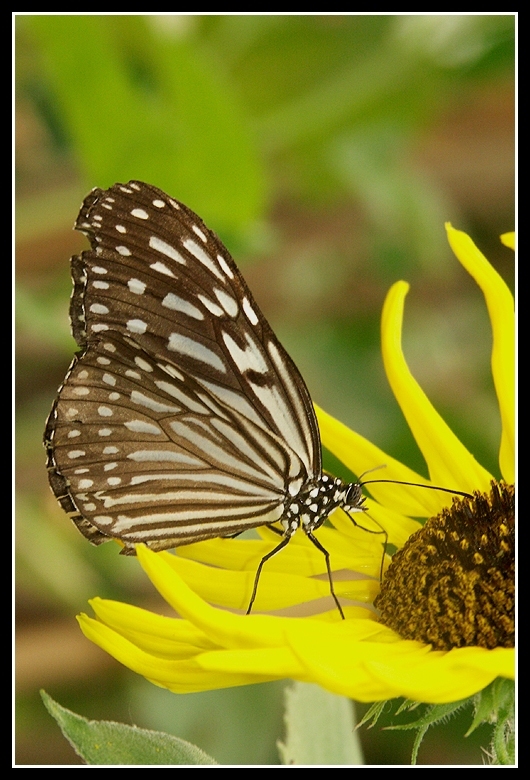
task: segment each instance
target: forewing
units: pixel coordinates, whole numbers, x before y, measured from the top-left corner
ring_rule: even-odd
[[[97,543],[112,535],[129,545],[142,540],[157,549],[232,533],[278,520],[290,481],[299,485],[320,475],[320,445],[315,417],[306,385],[259,310],[233,260],[217,238],[193,212],[155,188],[137,181],[104,191],[94,190],[83,203],[76,227],[87,234],[93,248],[72,259],[74,286],[70,312],[74,336],[82,350],[72,365],[49,418],[46,434],[51,485],[57,497],[84,533]]]

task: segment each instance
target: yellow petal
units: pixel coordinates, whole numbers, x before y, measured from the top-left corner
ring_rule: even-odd
[[[193,591],[208,602],[223,606],[246,611],[255,579],[255,571],[247,572],[230,571],[206,566],[196,562],[168,554],[165,560]],[[327,597],[331,593],[328,578],[317,579],[300,575],[295,568],[292,573],[271,572],[265,567],[261,576],[253,612],[275,610]],[[371,602],[378,591],[378,583],[370,580],[334,581],[336,595],[344,595],[359,601]],[[374,563],[370,560],[371,569]]]
[[[85,636],[127,667],[159,686],[180,693],[214,689],[260,681],[243,674],[235,674],[229,677],[225,674],[207,671],[198,666],[194,659],[182,660],[164,659],[141,650],[134,644],[103,624],[85,615],[79,615],[78,621]]]
[[[398,282],[392,286],[385,301],[382,318],[382,346],[385,369],[394,394],[407,420],[409,426],[428,465],[430,476],[433,483],[442,487],[469,492],[476,490],[488,490],[492,477],[473,457],[436,411],[412,375],[405,360],[401,345],[401,337],[404,302],[409,286],[404,282]],[[442,506],[447,504],[447,498],[443,498]]]
[[[440,703],[455,701],[469,696],[481,690],[498,676],[513,677],[514,650],[500,648],[490,651],[475,647],[456,649],[447,653],[431,650],[429,645],[400,639],[394,632],[379,625],[380,631],[363,639],[353,631],[344,631],[339,643],[331,630],[317,639],[308,623],[304,637],[301,631],[289,635],[290,645],[301,663],[306,666],[308,677],[331,691],[363,701],[376,701],[402,696],[418,701]]]
[[[513,484],[515,480],[515,441],[515,329],[513,296],[504,281],[486,259],[466,233],[455,230],[448,222],[446,226],[449,242],[457,258],[475,280],[483,292],[491,321],[493,336],[493,345],[491,361],[493,377],[501,415],[502,433],[499,457],[499,462],[502,475],[507,482]]]
[[[266,528],[261,528],[257,530],[265,541],[234,539],[230,540],[222,539],[206,541],[196,544],[183,546],[177,549],[177,558],[188,558],[225,569],[255,573],[262,558],[277,545],[279,537]],[[333,569],[352,568],[358,572],[357,566],[365,564],[363,558],[377,556],[377,545],[380,540],[375,541],[358,529],[355,534],[355,527],[350,519],[344,515],[345,521],[335,526],[340,528],[340,534],[328,528],[318,529],[318,537],[332,555],[331,565]],[[294,573],[307,577],[325,573],[326,569],[324,556],[308,540],[301,529],[292,538],[288,545],[277,555],[267,561],[266,572]]]
[[[159,592],[175,611],[205,633],[220,646],[227,648],[233,647],[276,646],[283,644],[283,628],[280,620],[268,615],[236,615],[221,609],[216,609],[208,604],[190,589],[167,561],[168,554],[152,552],[143,545],[137,545],[136,549],[138,560]]]
[[[244,673],[250,675],[268,675],[272,678],[279,679],[288,678],[301,679],[304,674],[304,670],[293,653],[286,647],[271,649],[228,650],[202,654],[198,659],[198,664],[206,670],[223,674],[231,674]]]
[[[380,680],[399,687],[400,695],[412,700],[421,700],[430,703],[444,703],[457,701],[468,697],[482,690],[501,674],[500,669],[505,669],[507,665],[504,661],[511,656],[511,666],[513,675],[513,651],[505,649],[504,658],[495,650],[491,651],[476,647],[455,649],[447,653],[435,651],[415,657],[392,659],[390,657],[370,663],[370,669]],[[480,663],[480,658],[493,654],[498,653],[490,658],[490,668]]]
[[[393,480],[423,484],[430,484],[427,480],[386,453],[315,405],[323,444],[355,474],[360,475],[372,469],[377,469],[379,473],[366,475],[366,480],[376,479]],[[398,485],[370,484],[369,490],[382,505],[391,507],[405,516],[427,517],[439,512],[439,501],[432,495],[432,491]]]
[[[100,622],[104,624],[147,652],[163,657],[178,659],[193,657],[198,653],[216,648],[215,644],[202,632],[186,620],[158,615],[137,607],[110,600],[95,598],[89,602]]]
[[[516,232],[513,231],[502,234],[500,237],[502,243],[509,248],[515,251],[515,233]]]

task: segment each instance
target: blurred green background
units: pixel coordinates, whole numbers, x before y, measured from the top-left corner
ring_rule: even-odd
[[[62,704],[90,718],[113,719],[171,732],[198,744],[223,764],[278,764],[275,741],[283,736],[281,683],[179,697],[158,689],[124,669],[82,637],[73,616],[96,594],[161,610],[165,608],[134,560],[120,558],[113,544],[93,549],[70,524],[49,491],[41,442],[45,420],[75,349],[68,322],[69,256],[88,245],[71,229],[81,201],[90,189],[134,178],[152,183],[188,204],[221,236],[241,267],[259,304],[300,369],[316,402],[397,458],[425,473],[425,467],[386,382],[379,351],[379,319],[385,295],[392,282],[404,278],[412,284],[406,306],[404,344],[410,366],[437,408],[478,459],[498,477],[499,417],[489,369],[490,328],[482,296],[451,254],[445,238],[444,220],[467,231],[506,280],[513,287],[514,255],[499,243],[498,234],[514,228],[514,15],[124,16],[15,16],[16,63],[17,359],[16,389],[17,527],[17,764],[35,765],[80,763],[37,697],[41,686]],[[454,721],[423,744],[419,763],[481,763],[481,730],[464,743],[460,737],[471,721]],[[361,732],[367,763],[398,764],[410,760],[411,734],[380,732],[379,728]]]

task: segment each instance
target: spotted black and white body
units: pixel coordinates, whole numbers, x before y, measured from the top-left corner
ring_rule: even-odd
[[[50,484],[62,507],[69,513],[81,532],[96,545],[113,537],[123,541],[125,553],[134,553],[134,544],[142,542],[155,551],[235,533],[254,527],[279,523],[286,541],[301,526],[309,538],[336,506],[351,512],[363,510],[360,486],[322,475],[320,438],[312,403],[303,379],[264,318],[228,251],[195,213],[154,187],[135,181],[92,191],[83,204],[75,227],[87,235],[93,248],[71,259],[74,287],[70,309],[73,334],[80,348],[71,365],[48,420],[45,434]]]

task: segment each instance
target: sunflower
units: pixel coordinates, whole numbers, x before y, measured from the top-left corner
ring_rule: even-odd
[[[480,691],[498,677],[514,677],[513,618],[514,355],[514,311],[512,293],[467,235],[446,225],[453,252],[484,292],[493,331],[492,370],[502,423],[499,463],[503,481],[498,482],[479,464],[440,417],[410,373],[401,349],[401,330],[407,283],[398,281],[389,291],[382,314],[382,348],[386,373],[395,396],[429,468],[430,480],[423,478],[318,408],[317,412],[323,444],[355,474],[385,465],[384,479],[449,488],[469,495],[455,498],[442,491],[388,483],[369,484],[368,512],[357,527],[341,509],[331,515],[331,525],[319,529],[319,540],[330,553],[335,592],[343,603],[344,621],[331,601],[323,556],[301,533],[264,567],[252,615],[244,615],[259,562],[278,541],[268,528],[259,529],[260,540],[218,539],[178,548],[178,554],[152,552],[140,545],[136,553],[145,572],[178,617],[161,616],[131,605],[96,598],[90,602],[97,618],[78,616],[84,635],[128,667],[159,686],[181,693],[248,684],[284,678],[316,683],[329,691],[367,703],[399,697],[433,704],[459,701]],[[397,552],[391,562],[383,552],[381,528]],[[514,246],[512,233],[501,238],[507,246]],[[381,568],[386,572],[380,588]]]

